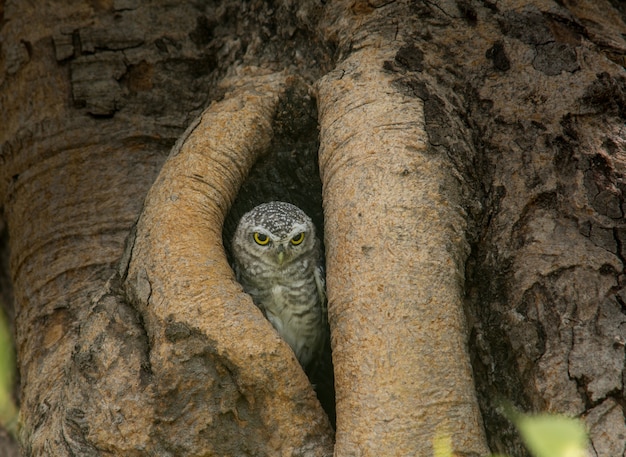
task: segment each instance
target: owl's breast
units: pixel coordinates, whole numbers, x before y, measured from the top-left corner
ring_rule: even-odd
[[[314,278],[304,278],[300,280],[293,280],[289,285],[275,284],[268,290],[267,298],[263,304],[267,318],[278,332],[292,348],[302,365],[308,364],[321,343],[323,333],[322,326],[323,321],[321,304],[318,299]]]

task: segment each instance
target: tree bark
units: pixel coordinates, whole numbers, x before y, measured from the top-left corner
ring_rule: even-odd
[[[479,34],[494,37],[473,49],[485,50],[493,66],[482,71],[481,84],[473,84],[469,123],[475,130],[478,144],[487,162],[481,179],[487,192],[483,224],[468,264],[468,302],[475,320],[472,338],[475,371],[486,425],[490,433],[492,450],[523,456],[525,452],[498,411],[498,403],[505,397],[527,411],[546,411],[582,417],[586,421],[592,443],[590,454],[600,456],[621,455],[625,452],[623,397],[624,346],[623,263],[620,238],[623,224],[624,155],[623,124],[625,27],[624,14],[607,2],[536,2],[531,6],[498,11],[497,29]],[[460,51],[468,63],[480,58],[465,45]],[[470,72],[466,65],[459,72]]]
[[[454,448],[465,455],[485,455],[487,450],[473,385],[466,339],[466,325],[462,307],[463,267],[469,251],[465,236],[465,213],[461,207],[458,181],[447,157],[429,151],[424,125],[423,102],[400,92],[379,64],[394,57],[392,52],[366,49],[354,53],[319,82],[321,138],[320,163],[323,179],[327,226],[329,317],[332,327],[338,418],[336,451],[338,455],[381,455],[391,448],[399,455],[430,455],[437,433],[452,436]]]
[[[218,103],[213,104],[189,130],[179,149],[175,147],[148,195],[132,246],[125,283],[126,293],[141,315],[148,334],[151,372],[155,391],[154,414],[158,421],[152,434],[162,446],[147,445],[147,450],[159,454],[171,447],[183,455],[203,455],[208,450],[219,455],[237,455],[242,445],[264,455],[332,455],[330,425],[316,398],[313,390],[292,352],[236,282],[222,246],[221,227],[238,188],[255,160],[269,146],[272,135],[272,120],[279,105],[279,95],[286,85],[284,75],[272,74],[261,78],[239,78],[235,86],[243,85]],[[198,417],[198,410],[208,412],[201,422]]]
[[[237,285],[228,266],[229,231],[244,209],[263,200],[293,198],[324,228],[330,318],[337,393],[336,455],[431,455],[435,435],[450,435],[458,455],[480,455],[489,450],[523,456],[525,451],[498,409],[502,398],[527,411],[551,411],[582,417],[587,423],[595,456],[624,455],[624,222],[625,10],[618,1],[479,2],[460,0],[409,2],[359,1],[276,3],[228,1],[210,4],[115,0],[108,2],[2,3],[0,205],[8,233],[10,268],[2,267],[2,300],[12,300],[20,377],[21,435],[23,455],[327,455],[333,452],[333,431],[294,356]],[[320,178],[311,172],[317,147],[316,120],[320,123]],[[310,102],[315,87],[318,114]]]

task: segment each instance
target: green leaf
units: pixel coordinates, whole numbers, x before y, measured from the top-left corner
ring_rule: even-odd
[[[517,427],[524,442],[528,448],[535,457],[582,457],[586,456],[588,441],[585,426],[580,420],[559,415],[544,414],[536,415],[529,415],[517,413],[511,418]]]
[[[17,408],[14,402],[12,393],[14,380],[15,366],[15,362],[9,325],[3,312],[0,309],[0,424],[9,431],[14,432],[17,421]]]
[[[433,440],[434,457],[453,457],[452,441],[450,435],[439,432],[437,432]]]

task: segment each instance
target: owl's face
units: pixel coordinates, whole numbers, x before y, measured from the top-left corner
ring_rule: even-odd
[[[288,203],[280,202],[270,202],[259,205],[244,215],[239,223],[233,239],[233,247],[235,256],[240,263],[250,256],[279,268],[286,265],[315,248],[316,243],[315,230],[311,219],[301,210],[297,207]]]

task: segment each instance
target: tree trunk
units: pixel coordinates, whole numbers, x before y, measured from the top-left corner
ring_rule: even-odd
[[[498,409],[504,399],[527,411],[551,411],[582,417],[587,423],[595,456],[624,455],[624,348],[626,340],[623,281],[624,154],[623,121],[626,111],[626,12],[617,1],[474,2],[465,0],[417,2],[223,2],[212,4],[115,0],[108,2],[2,3],[0,201],[7,230],[10,264],[1,271],[2,302],[11,302],[20,377],[20,440],[23,455],[431,455],[436,435],[450,435],[457,455],[485,455],[489,450],[523,456],[525,451]],[[336,433],[293,354],[237,284],[228,263],[230,235],[238,217],[257,202],[286,198],[307,210],[324,234],[337,412]],[[319,122],[319,176],[316,170]]]
[[[394,89],[392,76],[385,74],[380,63],[393,58],[393,52],[365,49],[353,54],[319,82],[319,97],[322,146],[320,155],[327,223],[329,316],[333,331],[333,354],[336,368],[338,424],[336,449],[337,455],[382,455],[389,449],[395,449],[398,455],[429,455],[435,434],[444,433],[453,436],[455,448],[473,456],[487,453],[475,395],[466,343],[466,329],[462,306],[463,268],[468,251],[459,185],[448,157],[428,148],[422,101]],[[373,432],[379,439],[369,442]]]

